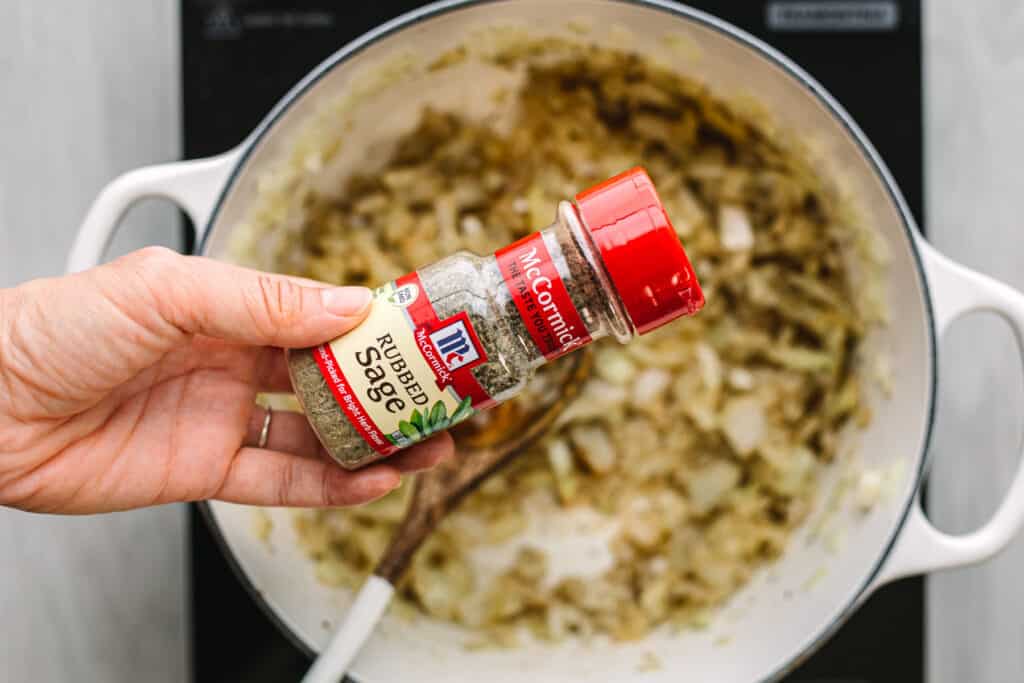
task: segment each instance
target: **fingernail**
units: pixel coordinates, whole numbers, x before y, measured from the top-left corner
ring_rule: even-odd
[[[370,289],[363,287],[353,287],[340,287],[323,290],[321,294],[324,308],[333,315],[341,317],[347,317],[357,315],[363,312],[369,306],[372,296]]]

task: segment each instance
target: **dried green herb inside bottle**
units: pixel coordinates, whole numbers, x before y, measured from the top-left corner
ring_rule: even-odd
[[[637,167],[559,204],[556,223],[486,257],[462,251],[378,288],[367,320],[345,336],[317,347],[288,352],[288,364],[295,392],[324,447],[343,467],[353,469],[389,455],[517,394],[541,365],[609,334],[624,343],[676,318],[697,312],[705,303],[696,276],[647,174]]]

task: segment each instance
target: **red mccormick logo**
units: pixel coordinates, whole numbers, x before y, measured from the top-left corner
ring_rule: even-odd
[[[468,319],[463,318],[448,322],[442,327],[430,333],[430,340],[438,351],[441,360],[450,372],[466,366],[471,366],[481,358],[481,353],[471,333]]]
[[[466,313],[462,312],[439,323],[434,328],[421,328],[416,331],[417,342],[425,358],[437,377],[438,386],[443,388],[453,382],[453,373],[459,370],[468,370],[487,361],[487,357]]]

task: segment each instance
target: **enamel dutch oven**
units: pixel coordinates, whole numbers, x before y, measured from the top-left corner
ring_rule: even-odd
[[[104,189],[87,216],[69,259],[71,271],[97,265],[121,215],[139,198],[157,196],[173,199],[188,213],[198,230],[197,252],[215,258],[232,258],[232,245],[245,238],[259,183],[273,177],[276,162],[298,146],[314,121],[324,139],[344,142],[335,165],[322,171],[331,183],[374,152],[373,140],[409,128],[424,103],[471,108],[485,105],[489,88],[500,86],[502,77],[480,65],[478,72],[427,72],[423,66],[488,24],[516,25],[536,35],[561,35],[601,45],[631,49],[707,83],[716,95],[753,97],[786,130],[796,131],[813,144],[825,172],[834,174],[885,242],[891,255],[887,287],[893,321],[867,342],[888,353],[894,374],[891,397],[877,399],[872,424],[855,438],[861,463],[899,473],[892,491],[864,516],[849,504],[827,505],[840,468],[825,472],[817,509],[777,563],[761,572],[724,607],[706,630],[677,633],[660,629],[639,642],[618,644],[535,644],[507,651],[466,651],[463,631],[425,618],[410,622],[387,617],[352,669],[360,683],[469,681],[555,683],[602,680],[749,682],[779,678],[820,645],[876,588],[900,577],[984,561],[1006,545],[1024,520],[1024,480],[1019,471],[992,520],[973,533],[954,537],[934,529],[921,510],[919,489],[925,469],[935,401],[938,341],[952,321],[971,310],[990,310],[1009,321],[1020,343],[1024,335],[1024,297],[1012,289],[950,261],[924,241],[883,161],[841,106],[803,70],[759,40],[707,14],[661,0],[500,0],[439,2],[389,22],[339,50],[292,89],[242,145],[218,157],[139,169],[120,177]],[[252,532],[252,510],[221,503],[207,505],[208,519],[256,599],[301,647],[314,653],[330,638],[323,622],[337,624],[351,596],[316,584],[311,566],[297,548],[287,511],[273,511],[272,553]],[[811,538],[811,528],[827,517],[844,531],[839,551]],[[331,103],[350,98],[346,117],[316,117]],[[651,653],[661,666],[641,674],[637,666]],[[666,54],[664,37],[688,49]],[[580,20],[594,28],[579,37]],[[388,78],[367,78],[375,69]]]

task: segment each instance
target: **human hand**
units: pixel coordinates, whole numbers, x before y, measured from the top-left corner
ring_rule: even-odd
[[[335,288],[316,282],[256,272],[199,257],[186,257],[162,248],[148,248],[83,273],[31,282],[0,292],[0,504],[39,512],[94,513],[181,501],[214,499],[258,505],[339,506],[368,502],[399,486],[401,473],[427,468],[452,454],[452,439],[444,434],[365,469],[350,473],[329,460],[303,415],[275,410],[266,447],[256,449],[266,412],[254,404],[256,393],[291,391],[281,347],[308,347],[341,335],[362,321],[371,298],[368,290],[359,287]]]

